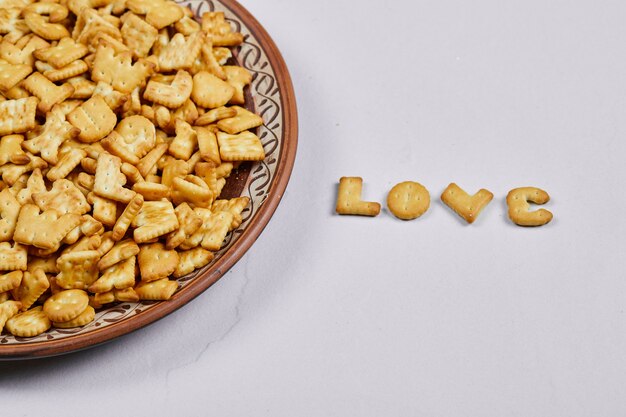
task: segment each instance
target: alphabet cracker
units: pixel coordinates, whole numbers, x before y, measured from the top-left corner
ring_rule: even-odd
[[[541,226],[547,224],[552,220],[553,216],[551,212],[545,209],[540,209],[536,211],[529,211],[530,207],[529,202],[541,205],[547,203],[550,199],[548,193],[536,187],[522,187],[511,190],[508,194],[506,199],[508,207],[508,214],[510,219],[516,224],[520,226]]]
[[[380,212],[380,204],[375,202],[367,202],[361,200],[362,186],[363,180],[359,177],[342,177],[340,180],[337,198],[336,209],[337,214],[352,215],[377,216]]]
[[[473,223],[483,209],[493,198],[493,194],[486,189],[482,189],[472,196],[468,194],[455,183],[451,183],[444,191],[441,196],[442,201],[455,212],[469,223]]]
[[[403,220],[411,220],[419,217],[427,211],[430,205],[430,195],[427,189],[417,182],[407,181],[398,184],[393,187],[388,194],[387,203],[389,210],[397,217]]]

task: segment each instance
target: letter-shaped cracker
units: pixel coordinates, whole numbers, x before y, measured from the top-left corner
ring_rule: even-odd
[[[190,69],[195,59],[199,56],[202,44],[204,38],[204,34],[200,32],[196,32],[187,37],[179,33],[175,34],[172,38],[169,43],[164,46],[158,53],[158,63],[160,71],[169,71],[185,69]]]
[[[74,183],[66,179],[60,179],[55,181],[51,190],[32,194],[32,200],[42,211],[48,208],[52,208],[60,214],[75,213],[81,215],[88,212],[92,209],[87,202],[86,198],[74,184]]]
[[[59,103],[70,97],[73,93],[74,89],[71,85],[67,84],[60,86],[56,85],[39,72],[35,72],[28,77],[22,84],[24,88],[38,98],[39,98],[39,102],[37,108],[40,112],[45,113],[49,112],[55,104]]]
[[[553,216],[551,212],[545,209],[540,209],[536,211],[529,211],[530,207],[529,202],[541,205],[547,203],[550,199],[548,193],[541,189],[534,187],[523,187],[517,188],[510,191],[507,196],[508,214],[510,219],[516,224],[520,226],[541,226],[546,224],[552,220]]]
[[[167,250],[162,243],[158,242],[152,244],[142,245],[138,256],[138,260],[141,276],[141,280],[147,282],[154,281],[159,279],[166,278],[173,273],[177,266],[179,261],[179,254],[174,250]]]
[[[246,130],[252,129],[263,124],[263,119],[258,115],[238,106],[233,106],[236,112],[235,116],[228,118],[222,119],[217,122],[217,127],[224,132],[231,134],[236,134]]]
[[[14,298],[22,303],[22,310],[24,311],[30,308],[45,291],[49,288],[50,284],[43,270],[41,269],[36,269],[32,273],[27,271],[23,273],[23,277],[19,287],[14,291]]]
[[[94,193],[101,197],[110,199],[116,201],[127,203],[134,197],[135,193],[131,190],[122,187],[126,182],[126,177],[121,172],[121,167],[122,163],[119,157],[104,153],[99,154],[95,177],[94,188]]]
[[[144,156],[136,166],[142,176],[145,177],[147,176],[157,163],[160,158],[167,152],[169,144],[165,143],[159,143],[149,152]]]
[[[26,41],[23,45],[21,42],[17,45],[11,43],[5,39],[5,41],[0,43],[0,57],[8,62],[12,64],[24,64],[33,67],[35,60],[33,56],[33,52],[38,49],[45,48],[49,46],[48,42],[37,36],[34,35],[29,37],[25,37]]]
[[[46,116],[46,121],[41,132],[36,136],[24,142],[22,145],[26,150],[34,154],[41,154],[41,158],[52,164],[56,164],[58,160],[58,151],[60,146],[67,140],[76,137],[81,131],[64,120],[66,119],[59,111],[54,112],[49,112]]]
[[[213,253],[201,247],[197,247],[190,250],[179,252],[180,260],[174,273],[174,277],[179,278],[192,272],[196,269],[202,268],[210,262],[214,257]]]
[[[252,76],[249,71],[242,67],[236,66],[222,66],[223,69],[226,75],[226,80],[234,89],[234,93],[229,103],[242,105],[245,103],[244,88],[252,82]]]
[[[40,2],[28,5],[22,12],[25,21],[29,29],[39,36],[47,40],[58,40],[70,36],[70,34],[63,24],[58,23],[67,17],[68,9],[61,4],[48,2]]]
[[[27,154],[30,160],[26,165],[7,164],[0,167],[0,170],[2,174],[2,180],[7,184],[13,186],[20,178],[24,178],[23,175],[38,168],[42,169],[47,167],[47,163],[42,159],[31,154]],[[16,188],[12,189],[16,192],[20,191]],[[24,181],[24,186],[26,181]]]
[[[6,61],[0,58],[0,91],[4,91],[8,90],[16,85],[25,78],[32,72],[32,68],[28,65],[24,64],[13,64]]]
[[[59,273],[58,269],[56,265],[56,261],[57,257],[52,255],[51,257],[41,258],[33,257],[29,257],[28,269],[32,274],[37,268],[42,269],[45,273],[54,274]]]
[[[138,215],[133,219],[132,226],[136,228],[133,233],[135,241],[139,243],[144,243],[150,241],[155,238],[162,236],[176,230],[179,226],[178,220],[171,202],[167,201],[145,201]]]
[[[183,9],[179,6],[172,2],[160,0],[127,0],[126,5],[134,13],[146,15],[146,21],[157,29],[161,29],[176,22],[184,17]]]
[[[142,97],[155,103],[160,104],[173,109],[180,107],[191,95],[193,83],[191,75],[187,71],[181,70],[177,72],[176,76],[170,85],[161,82],[150,80]]]
[[[233,32],[231,26],[226,20],[223,12],[205,12],[202,16],[201,26],[203,31],[210,34],[213,42],[213,46],[236,46],[243,42],[243,35],[237,32]]]
[[[117,207],[116,202],[99,196],[92,192],[87,195],[87,198],[89,203],[93,205],[93,209],[92,213],[94,218],[103,224],[108,226],[112,226],[116,223],[117,215]]]
[[[0,242],[3,242],[11,240],[13,236],[21,206],[15,197],[8,188],[6,188],[0,192]]]
[[[403,220],[411,220],[419,217],[428,210],[430,203],[430,195],[427,189],[417,182],[407,181],[398,184],[393,187],[388,194],[387,203],[389,210],[397,217]]]
[[[168,152],[173,156],[178,159],[188,160],[191,156],[198,143],[196,131],[185,121],[178,119],[176,122],[176,135],[169,146]]]
[[[83,75],[72,77],[67,79],[66,82],[74,88],[74,92],[71,97],[73,99],[88,99],[93,95],[96,85],[95,83],[88,79]]]
[[[193,212],[203,220],[203,225],[190,237],[179,246],[183,249],[190,249],[198,245],[200,245],[207,250],[216,251],[220,249],[233,221],[233,217],[230,212],[222,211],[212,212],[211,210],[203,208],[195,208]]]
[[[140,300],[169,300],[171,297],[178,287],[177,281],[171,281],[165,278],[159,280],[148,282],[141,281],[134,288]]]
[[[139,212],[144,202],[144,197],[140,194],[136,194],[126,207],[123,212],[117,220],[113,228],[112,239],[116,241],[121,240],[124,236],[130,225],[133,220]]]
[[[40,72],[48,79],[53,82],[62,81],[86,73],[89,69],[88,64],[82,60],[77,60],[64,67],[57,69],[50,65],[41,61],[37,61],[35,65]],[[65,84],[72,88],[73,90],[71,97],[73,97],[75,92],[73,84]]]
[[[14,43],[30,31],[29,27],[24,20],[20,18],[22,7],[9,7],[0,7],[0,34],[4,34],[4,40],[8,42]]]
[[[55,209],[48,209],[40,214],[40,210],[38,206],[31,204],[26,204],[21,209],[19,214],[14,236],[15,242],[35,246],[39,248],[50,250],[56,250],[67,233],[68,233],[81,223],[81,215],[74,213],[69,213],[62,215]]]
[[[189,35],[200,30],[201,29],[200,24],[193,19],[193,13],[190,17],[188,13],[187,15],[180,20],[175,23],[174,27],[176,31],[185,35]],[[191,9],[185,9],[190,10]]]
[[[82,142],[89,143],[95,142],[103,138],[113,130],[117,122],[116,116],[101,96],[97,95],[88,100],[72,111],[67,116],[67,120],[74,126],[80,130],[78,137]]]
[[[119,290],[129,288],[135,286],[135,271],[136,257],[132,256],[105,269],[99,279],[89,286],[89,291],[95,293],[101,293],[110,291],[115,288]]]
[[[237,114],[236,106],[228,107],[223,106],[208,111],[203,114],[196,119],[194,124],[197,126],[205,126],[211,124],[223,119],[235,117]]]
[[[96,49],[101,40],[114,43],[117,46],[125,47],[121,41],[121,34],[117,27],[119,23],[116,20],[115,24],[106,19],[105,16],[101,16],[97,11],[88,7],[80,11],[73,30],[72,37],[80,43],[87,45],[91,52]]]
[[[187,175],[188,171],[188,165],[185,161],[173,159],[172,161],[167,163],[163,168],[161,183],[169,187],[172,187],[174,178],[179,177],[183,178]]]
[[[24,139],[22,135],[8,135],[1,138],[0,145],[0,166],[10,162],[17,164],[26,164],[31,160],[23,151],[21,146]]]
[[[172,180],[172,190],[171,197],[173,202],[177,205],[187,201],[195,207],[201,207],[206,208],[210,207],[214,197],[213,193],[209,187],[209,185],[200,178],[193,175],[188,175],[183,178],[177,177]]]
[[[58,163],[48,171],[46,177],[51,181],[55,181],[67,177],[74,168],[76,168],[87,155],[87,152],[82,149],[76,148],[71,148],[63,153]]]
[[[136,15],[132,14],[128,14],[125,19],[121,29],[121,33],[125,43],[132,53],[134,58],[145,58],[148,54],[158,35],[158,30],[154,27],[143,20]]]
[[[122,148],[124,153],[132,155],[136,160],[132,162],[121,155],[117,155],[128,162],[137,164],[141,158],[154,148],[156,141],[156,134],[154,125],[146,118],[140,115],[134,115],[122,119],[118,124],[115,129],[119,136],[115,138],[117,145]]]
[[[57,259],[57,267],[60,271],[56,278],[56,282],[61,288],[68,289],[87,289],[91,284],[97,280],[99,271],[97,264],[101,254],[95,250],[88,250],[86,251],[77,251],[68,253],[61,256]]]
[[[190,237],[202,226],[203,221],[189,206],[186,202],[184,202],[177,206],[175,210],[180,226],[177,231],[173,232],[167,237],[166,246],[167,249],[173,249],[177,247]],[[140,268],[141,266],[141,254],[140,256]]]
[[[359,177],[341,177],[339,185],[337,199],[336,210],[337,214],[352,215],[377,216],[380,212],[380,204],[376,202],[366,202],[361,200],[361,196],[363,180]]]
[[[9,242],[2,242],[0,245],[0,270],[6,271],[21,270],[23,271],[27,269],[27,251],[25,246],[15,243],[12,247]]]
[[[132,190],[143,196],[145,200],[157,201],[165,198],[169,198],[171,193],[170,188],[163,184],[145,181],[136,183]]]
[[[193,128],[197,134],[197,138],[200,155],[203,160],[210,163],[214,166],[219,166],[221,163],[219,148],[217,141],[217,137],[212,128],[198,126]]]
[[[194,62],[190,70],[193,75],[201,71],[205,71],[210,73],[221,79],[226,80],[226,75],[217,58],[213,52],[214,50],[210,36],[205,36],[205,39],[202,45],[199,57]]]
[[[0,275],[0,293],[2,293],[13,290],[19,287],[21,283],[23,276],[23,271],[12,271],[7,273]]]
[[[227,200],[221,199],[214,202],[211,207],[211,212],[224,211],[230,212],[233,216],[233,222],[230,226],[229,230],[233,230],[237,228],[241,223],[243,219],[241,214],[248,205],[250,201],[250,197],[238,197]]]
[[[101,42],[96,52],[92,73],[92,79],[97,82],[101,81],[110,84],[118,91],[125,93],[131,93],[134,89],[143,85],[147,77],[153,72],[154,64],[144,59],[139,59],[134,65],[132,62],[132,56],[130,51],[116,54],[114,48],[109,44],[105,42]]]
[[[100,308],[101,305],[118,301],[119,302],[135,302],[139,301],[139,297],[134,290],[134,288],[127,288],[122,290],[112,289],[114,290],[104,293],[98,293],[94,294],[92,303],[99,306],[95,308]]]
[[[479,215],[483,208],[487,206],[494,196],[489,190],[481,189],[475,194],[471,196],[462,189],[456,183],[451,183],[444,191],[441,196],[441,200],[456,213],[469,223],[473,223]]]
[[[33,52],[33,55],[38,59],[48,62],[56,68],[62,68],[83,57],[89,52],[86,46],[73,40],[72,38],[67,37],[62,39],[61,39],[57,45],[39,49]]]
[[[116,243],[98,262],[98,267],[101,271],[138,254],[140,250],[139,246],[131,239],[127,239]],[[109,291],[107,290],[102,292]]]
[[[101,96],[109,107],[113,110],[115,110],[126,103],[130,99],[130,95],[119,92],[115,90],[112,86],[107,83],[101,81],[97,83],[93,89],[93,96],[97,95]]]
[[[211,109],[223,106],[229,102],[236,90],[231,85],[212,74],[204,71],[201,71],[194,75],[193,80],[193,87],[191,95],[192,99],[197,105]]]

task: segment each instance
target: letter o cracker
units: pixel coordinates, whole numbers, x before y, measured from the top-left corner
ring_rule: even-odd
[[[77,317],[87,308],[89,301],[89,297],[85,291],[76,289],[61,291],[53,295],[46,300],[43,306],[43,310],[51,321],[56,322],[64,322],[75,319]]]
[[[393,215],[403,220],[411,220],[419,217],[425,213],[428,209],[430,204],[430,196],[428,190],[419,183],[410,181],[406,181],[395,185],[389,192],[387,200],[387,206]]]
[[[235,88],[226,82],[212,74],[205,71],[201,71],[194,75],[193,80],[193,86],[191,94],[192,99],[197,105],[211,109],[221,107],[229,102],[235,92]]]
[[[7,320],[5,326],[8,331],[12,334],[19,337],[33,337],[42,333],[49,329],[51,327],[51,323],[46,314],[42,311],[42,307],[40,306],[16,315]]]
[[[88,305],[82,313],[75,318],[71,320],[64,322],[52,322],[52,325],[56,328],[60,328],[65,329],[83,326],[93,321],[95,317],[95,311],[93,307]]]

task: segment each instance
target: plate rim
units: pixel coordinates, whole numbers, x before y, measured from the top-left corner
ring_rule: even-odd
[[[255,218],[241,234],[238,239],[220,258],[217,262],[195,278],[193,283],[185,287],[185,291],[178,292],[169,300],[120,322],[88,332],[70,336],[66,338],[15,345],[0,345],[0,361],[42,358],[70,353],[100,345],[144,327],[168,315],[187,304],[210,287],[218,280],[244,255],[258,238],[271,219],[283,196],[290,178],[295,161],[298,138],[298,121],[295,94],[288,68],[277,46],[266,30],[248,10],[235,0],[218,0],[221,4],[231,10],[246,26],[262,46],[270,64],[273,68],[280,91],[283,117],[283,140],[281,146],[281,157],[277,164],[273,181],[268,191],[268,195],[256,214]]]

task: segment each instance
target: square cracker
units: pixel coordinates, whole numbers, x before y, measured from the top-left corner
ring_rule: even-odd
[[[259,138],[254,133],[247,131],[245,131],[236,135],[232,135],[222,132],[217,132],[217,138],[220,151],[220,156],[223,161],[254,161],[263,160],[265,157],[263,146]]]
[[[146,57],[157,38],[158,34],[158,30],[153,26],[143,20],[133,13],[127,15],[122,26],[121,31],[125,44],[127,45],[132,53],[134,58]]]
[[[13,100],[7,100],[0,103],[0,135],[6,135],[14,133],[20,133],[32,130],[36,125],[35,119],[38,99],[34,97],[30,97]]]

